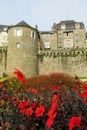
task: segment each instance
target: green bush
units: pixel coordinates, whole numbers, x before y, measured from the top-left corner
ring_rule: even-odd
[[[15,77],[9,77],[2,79],[1,78],[0,87],[0,124],[1,129],[5,130],[49,130],[72,130],[77,129],[86,130],[87,128],[87,103],[86,105],[87,99],[86,101],[87,93],[87,84],[78,80],[78,77],[71,77],[70,75],[62,73],[55,73],[48,75],[44,75],[27,79],[24,76],[20,71],[16,69],[17,70],[13,73],[17,76]]]

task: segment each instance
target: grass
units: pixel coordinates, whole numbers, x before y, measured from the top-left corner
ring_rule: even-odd
[[[79,79],[87,79],[87,77],[79,77]]]

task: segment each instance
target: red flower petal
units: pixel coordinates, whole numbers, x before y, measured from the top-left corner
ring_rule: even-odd
[[[26,108],[26,112],[25,113],[27,116],[32,115],[33,111],[31,106],[30,108]]]
[[[81,98],[86,98],[87,96],[87,92],[83,92],[81,95]]]
[[[54,119],[52,118],[48,118],[46,124],[47,127],[49,128],[53,125],[54,121]]]
[[[52,109],[50,109],[47,114],[50,118],[55,118],[57,114],[57,112],[56,112]]]
[[[81,117],[72,117],[69,122],[69,130],[73,130],[73,128],[78,127],[80,127],[81,119]]]
[[[45,107],[42,105],[39,106],[41,107],[37,107],[35,113],[37,117],[39,117],[43,116],[43,115],[45,111]]]
[[[32,92],[35,94],[39,93],[38,92],[38,89],[34,88],[33,90],[32,88]]]
[[[20,71],[19,71],[16,67],[14,73],[17,77],[19,81],[20,80],[24,83],[28,82],[27,81],[22,72]]]
[[[87,86],[82,86],[83,90],[87,90]]]

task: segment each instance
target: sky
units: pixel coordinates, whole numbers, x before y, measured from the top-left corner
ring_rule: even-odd
[[[85,27],[87,31],[87,0],[0,0],[0,24],[3,25],[14,25],[18,23],[23,20],[29,24],[30,26],[35,27],[36,24],[38,26],[38,30],[43,31],[47,31],[51,30],[52,25],[55,23],[59,23],[60,21],[67,20],[75,20],[77,22],[83,22],[85,26]]]

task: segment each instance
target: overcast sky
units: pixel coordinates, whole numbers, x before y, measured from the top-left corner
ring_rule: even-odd
[[[63,20],[74,20],[78,22],[82,22],[84,23],[86,28],[87,28],[87,0],[0,0],[0,24],[10,25],[13,24],[17,24],[19,22],[23,20],[27,22],[30,26],[34,27],[37,23],[38,27],[38,29],[43,31],[44,30],[51,30],[51,26],[52,26],[54,22],[57,23],[58,23]]]

